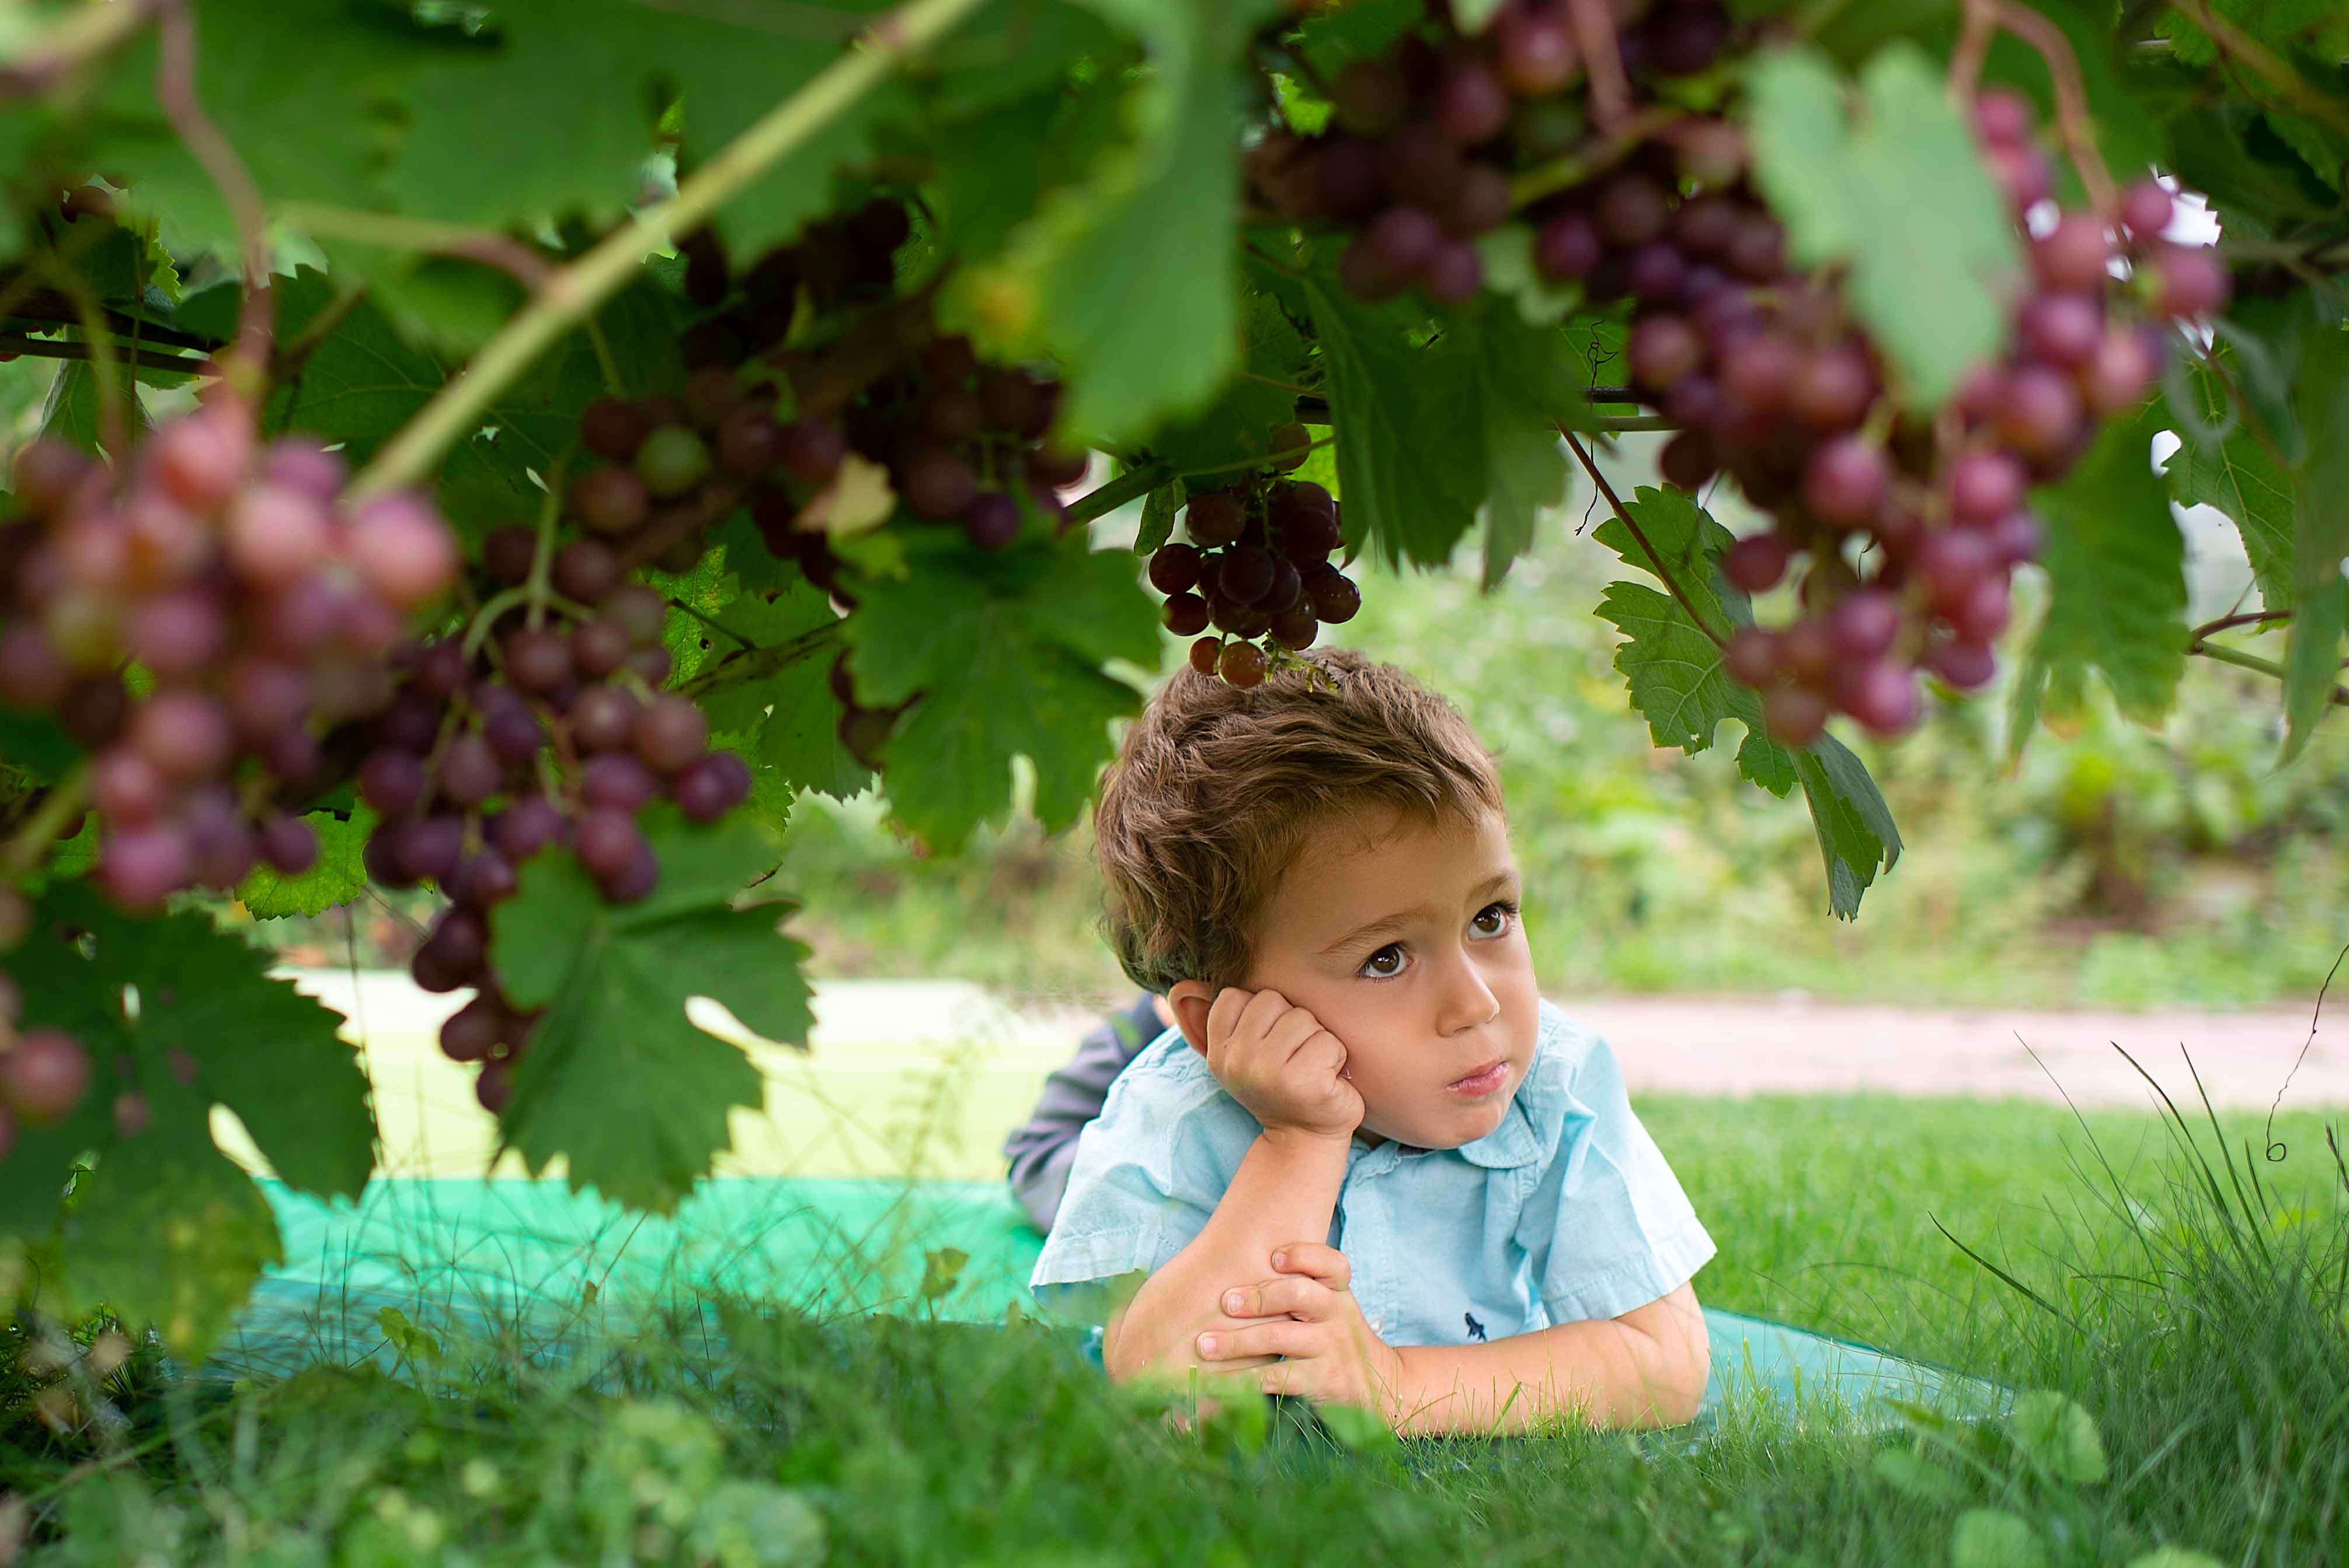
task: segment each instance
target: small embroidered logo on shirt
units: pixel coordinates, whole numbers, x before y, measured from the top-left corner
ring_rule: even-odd
[[[1464,1318],[1468,1334],[1475,1339],[1481,1342],[1488,1342],[1485,1327],[1476,1320],[1472,1313],[1464,1313]]]

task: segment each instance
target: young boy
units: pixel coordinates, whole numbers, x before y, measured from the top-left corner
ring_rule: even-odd
[[[1135,1056],[1079,1139],[1066,1192],[1030,1283],[1046,1305],[1106,1317],[1102,1355],[1111,1377],[1286,1394],[1358,1405],[1409,1433],[1516,1430],[1569,1411],[1606,1427],[1678,1424],[1694,1416],[1707,1381],[1707,1340],[1690,1278],[1715,1250],[1673,1175],[1631,1111],[1610,1051],[1537,996],[1492,759],[1452,706],[1393,669],[1344,651],[1314,651],[1309,665],[1245,690],[1184,670],[1130,728],[1095,815],[1111,939],[1129,976],[1166,998],[1177,1026]]]

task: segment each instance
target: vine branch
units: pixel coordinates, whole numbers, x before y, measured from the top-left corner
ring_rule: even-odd
[[[314,235],[323,234],[391,249],[450,255],[508,272],[530,294],[541,293],[555,270],[530,246],[498,232],[395,215],[367,212],[303,201],[280,202],[274,210],[279,220]]]
[[[1066,508],[1066,517],[1071,525],[1087,523],[1145,494],[1177,475],[1172,465],[1159,461],[1137,467],[1084,494]]]
[[[159,48],[154,87],[157,101],[181,139],[222,196],[239,234],[245,285],[238,331],[238,351],[250,376],[258,378],[267,367],[275,309],[265,237],[266,219],[263,200],[242,160],[201,105],[195,88],[195,22],[189,0],[162,0],[158,12]]]
[[[902,58],[946,32],[980,4],[980,0],[914,0],[874,22],[855,46],[754,123],[679,185],[673,197],[641,211],[573,263],[555,272],[535,300],[514,317],[357,476],[350,493],[356,498],[423,480],[447,449],[476,427],[490,403],[566,332],[614,294],[644,260],[699,223],[776,161],[801,147],[886,76]]]
[[[1725,640],[1704,620],[1636,521],[1632,519],[1589,452],[1571,429],[1559,426],[1561,435],[1619,520],[1622,521],[1648,558],[1651,567],[1697,628],[1718,646],[1725,646]]]
[[[1568,0],[1568,17],[1582,57],[1592,95],[1594,116],[1602,129],[1612,134],[1625,129],[1632,113],[1630,89],[1622,61],[1614,17],[1606,0]]]
[[[2293,107],[2341,132],[2349,134],[2349,108],[2310,86],[2291,66],[2214,11],[2207,0],[2169,0],[2170,5],[2208,34],[2220,52],[2233,56],[2276,88]]]
[[[95,359],[92,344],[85,341],[53,340],[6,334],[0,335],[0,354],[72,361]],[[208,357],[177,356],[144,348],[134,350],[117,349],[109,358],[124,358],[143,368],[192,375],[209,374],[212,368]]]

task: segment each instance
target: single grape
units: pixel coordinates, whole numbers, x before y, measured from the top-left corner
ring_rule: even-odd
[[[1722,572],[1731,583],[1749,595],[1761,593],[1778,584],[1785,573],[1791,556],[1791,548],[1785,537],[1772,531],[1743,537],[1731,544],[1722,554]]]
[[[1668,388],[1698,367],[1703,360],[1703,345],[1697,332],[1683,317],[1661,313],[1642,319],[1634,326],[1628,340],[1627,352],[1633,377],[1640,385],[1659,391]]]
[[[1976,133],[1983,141],[1993,146],[2018,146],[2030,138],[2037,115],[2030,101],[2010,88],[1992,87],[1980,91],[1973,105],[1973,118]]]
[[[1660,475],[1667,483],[1686,490],[1696,490],[1713,478],[1719,468],[1717,453],[1710,438],[1700,429],[1683,429],[1668,440],[1657,458]]]
[[[429,500],[412,492],[396,491],[376,496],[360,505],[347,535],[347,558],[371,590],[387,603],[401,611],[414,610],[440,595],[454,583],[461,562],[454,538]]]
[[[225,785],[214,784],[193,792],[181,806],[180,826],[189,851],[191,880],[198,885],[222,890],[233,888],[249,875],[260,853],[259,841]]]
[[[691,490],[711,473],[711,454],[700,435],[687,428],[665,427],[649,434],[634,460],[634,471],[649,496],[671,500]]]
[[[537,717],[524,703],[515,700],[484,711],[481,735],[497,757],[509,766],[528,763],[545,744],[545,736]]]
[[[129,744],[167,778],[186,780],[212,776],[226,766],[233,748],[233,727],[224,707],[216,698],[191,690],[168,690],[156,693],[131,713],[129,728]]]
[[[1234,547],[1222,559],[1216,582],[1222,597],[1239,604],[1254,604],[1264,598],[1273,583],[1275,561],[1262,547],[1243,544]]]
[[[1593,211],[1593,220],[1600,236],[1610,244],[1625,250],[1643,245],[1661,235],[1671,212],[1666,190],[1654,180],[1637,171],[1623,171],[1611,176],[1601,188]]]
[[[111,826],[119,827],[140,826],[154,820],[169,803],[174,791],[171,782],[141,754],[127,747],[114,747],[99,753],[92,763],[89,791],[91,802]]]
[[[1193,542],[1203,549],[1213,549],[1229,545],[1237,541],[1247,521],[1241,498],[1231,490],[1213,490],[1190,496],[1185,511],[1186,530]]]
[[[649,489],[633,468],[615,466],[590,470],[573,483],[567,497],[568,509],[589,532],[611,536],[630,533],[644,524],[649,507]],[[504,581],[511,567],[511,556],[502,569],[497,560],[491,561],[492,574]],[[529,565],[526,558],[523,563],[525,575]],[[688,432],[675,432],[695,440]]]
[[[2006,628],[2012,614],[2011,591],[2006,581],[1995,573],[1981,576],[1949,609],[1948,619],[1961,639],[1972,643],[1990,644]]]
[[[26,445],[17,455],[13,467],[13,493],[19,507],[28,515],[39,517],[62,507],[85,483],[101,471],[91,459],[61,439],[42,437]]]
[[[2088,212],[2069,212],[2061,216],[2052,229],[2032,243],[2033,262],[2042,280],[2049,290],[2076,294],[2095,294],[2110,284],[2111,247],[2101,221]]]
[[[281,814],[269,816],[261,822],[258,832],[260,853],[281,876],[295,877],[306,872],[316,861],[321,849],[316,830],[299,818]]]
[[[1722,355],[1721,384],[1724,395],[1755,415],[1771,415],[1785,406],[1802,355],[1785,337],[1766,332],[1742,338],[1729,346]]]
[[[1256,603],[1254,607],[1268,615],[1276,617],[1299,605],[1302,600],[1302,576],[1296,565],[1286,560],[1275,560],[1272,581],[1266,592]]]
[[[1013,498],[1000,490],[983,491],[973,500],[964,518],[966,536],[976,548],[988,551],[999,551],[1009,547],[1019,537],[1022,524],[1019,509]]]
[[[130,912],[158,908],[167,895],[189,886],[194,876],[193,856],[185,832],[175,824],[168,821],[119,829],[107,834],[101,844],[95,876],[112,902]]]
[[[440,1049],[450,1060],[462,1063],[487,1061],[512,1024],[505,1009],[494,996],[484,994],[475,997],[444,1021],[440,1036]]]
[[[1663,76],[1688,76],[1710,67],[1730,36],[1729,17],[1714,7],[1702,5],[1682,5],[1658,11],[1651,16],[1644,31],[1651,66]]]
[[[579,675],[590,679],[599,679],[614,673],[626,663],[633,650],[627,634],[608,618],[600,617],[575,625],[571,634],[571,663]]]
[[[708,739],[708,722],[701,710],[687,698],[661,695],[647,704],[637,720],[635,738],[636,752],[648,764],[663,773],[673,773],[691,765],[705,752]]]
[[[1845,428],[1857,424],[1866,414],[1876,389],[1875,377],[1863,350],[1849,343],[1837,345],[1801,357],[1787,387],[1787,405],[1797,418],[1821,431]]]
[[[781,460],[782,447],[782,428],[767,408],[745,405],[731,411],[719,429],[718,460],[729,472],[744,477],[754,477],[766,471]]]
[[[1831,524],[1859,525],[1868,521],[1880,511],[1889,491],[1890,466],[1882,450],[1862,436],[1853,434],[1833,438],[1815,450],[1804,472],[1803,495],[1806,508],[1819,520]]]
[[[2159,340],[2143,329],[2117,325],[2101,338],[2079,377],[2085,407],[2092,416],[2106,419],[2127,411],[2145,397],[2160,373]]]
[[[410,880],[446,883],[454,874],[462,860],[464,827],[462,820],[453,816],[435,816],[410,820],[402,824],[398,859],[401,869]]]
[[[551,569],[552,582],[558,592],[570,598],[588,603],[599,603],[618,586],[624,574],[618,556],[610,547],[594,539],[581,539],[571,542],[555,553]]]
[[[1511,215],[1512,201],[1507,176],[1495,165],[1473,161],[1464,168],[1451,200],[1435,213],[1444,231],[1456,240],[1468,240],[1488,232],[1507,222]]]
[[[1045,490],[1050,491],[1073,486],[1083,480],[1091,467],[1090,452],[1082,449],[1061,451],[1046,449],[1030,453],[1028,459],[1028,476]]]
[[[1563,9],[1529,6],[1504,6],[1492,29],[1500,81],[1509,92],[1521,98],[1544,98],[1565,88],[1580,67],[1580,55]]]
[[[1148,565],[1148,575],[1152,585],[1164,594],[1174,594],[1195,587],[1199,583],[1201,573],[1199,551],[1192,545],[1177,542],[1163,545],[1152,554]]]
[[[978,493],[978,478],[969,462],[953,452],[940,448],[921,451],[898,475],[900,490],[908,507],[919,516],[941,521],[960,516],[971,505]]]
[[[631,816],[624,811],[599,808],[588,811],[580,819],[574,850],[583,866],[600,882],[626,870],[644,841]]]
[[[600,396],[589,403],[580,415],[580,438],[588,450],[614,464],[630,463],[653,428],[652,419],[636,406],[613,396]]]
[[[2022,344],[2028,354],[2054,365],[2075,368],[2087,363],[2105,336],[2103,312],[2098,301],[2083,294],[2041,294],[2023,308],[2019,324]]]
[[[2158,179],[2148,176],[2133,182],[2122,194],[2118,214],[2122,227],[2134,238],[2143,242],[2158,239],[2173,221],[2176,207],[2172,194]]]
[[[1879,589],[1863,588],[1847,593],[1827,615],[1825,625],[1839,659],[1855,665],[1881,658],[1890,651],[1899,633],[1901,618],[1898,601],[1889,593]]]
[[[1991,557],[1996,565],[2008,568],[2036,559],[2043,542],[2043,531],[2037,521],[2028,512],[2017,511],[1999,519],[1990,531]]]
[[[1217,670],[1223,645],[1222,639],[1213,634],[1197,637],[1191,645],[1187,654],[1189,665],[1194,671],[1203,675],[1214,675]]]
[[[1837,705],[1876,736],[1889,737],[1902,733],[1915,724],[1920,706],[1913,670],[1889,660],[1867,662],[1847,670],[1837,682]]]
[[[1163,608],[1163,621],[1168,630],[1177,635],[1193,635],[1205,630],[1209,624],[1211,613],[1208,602],[1195,592],[1184,591],[1170,594]]]
[[[1311,432],[1303,424],[1293,421],[1273,427],[1267,434],[1268,465],[1277,471],[1285,472],[1293,471],[1306,460],[1312,444]],[[1262,522],[1252,519],[1252,526],[1258,531],[1254,538],[1243,538],[1244,543],[1262,543]]]
[[[1483,263],[1475,248],[1464,241],[1446,240],[1419,275],[1421,285],[1430,299],[1439,304],[1458,304],[1475,297],[1483,285]]]
[[[1918,546],[1914,563],[1927,580],[1936,603],[1947,609],[1960,605],[1986,573],[1994,570],[1992,542],[1979,530],[1950,529],[1930,532]]]
[[[1294,651],[1300,651],[1311,645],[1318,636],[1319,623],[1309,604],[1301,602],[1272,615],[1268,633],[1281,645]]]
[[[241,490],[227,511],[223,541],[228,556],[241,576],[249,582],[272,586],[286,583],[316,566],[329,555],[335,543],[333,521],[322,499],[282,484],[264,483]]]
[[[2072,379],[2058,371],[2044,365],[2024,364],[2005,377],[2005,399],[1996,414],[1996,429],[2007,445],[2026,456],[2044,459],[2054,458],[2067,449],[2078,436],[2083,411],[2080,396]]]
[[[1779,671],[1779,658],[1776,635],[1763,627],[1746,625],[1734,632],[1723,648],[1723,667],[1732,678],[1746,686],[1758,688],[1767,687],[1776,680]]]
[[[1992,149],[1986,161],[2006,197],[2010,211],[2019,218],[2049,198],[2054,186],[2054,165],[2048,155],[2034,145]]]
[[[249,416],[234,405],[221,401],[165,422],[148,438],[142,452],[144,465],[173,500],[194,511],[209,511],[222,505],[233,492],[253,451]]]
[[[518,875],[513,866],[498,849],[489,846],[463,859],[452,882],[451,897],[482,910],[514,895],[519,890]]]
[[[1579,211],[1569,211],[1546,221],[1537,232],[1535,255],[1536,266],[1546,276],[1556,281],[1568,281],[1587,277],[1598,267],[1604,255],[1604,243],[1589,217]]]
[[[633,815],[649,803],[659,792],[659,780],[645,764],[632,755],[616,750],[588,757],[581,770],[580,795],[588,806]]]
[[[1764,728],[1772,739],[1780,745],[1794,748],[1807,747],[1821,737],[1829,712],[1826,696],[1804,686],[1782,686],[1767,690],[1763,697]]]
[[[1785,234],[1781,225],[1761,212],[1750,212],[1743,216],[1723,252],[1723,261],[1731,273],[1748,282],[1767,283],[1778,277],[1785,268]]]
[[[356,782],[358,797],[387,820],[405,817],[420,804],[430,781],[423,759],[407,751],[385,749],[373,752],[359,767]]]
[[[1677,248],[1666,241],[1659,240],[1635,249],[1625,260],[1624,288],[1636,298],[1653,303],[1669,303],[1682,298],[1689,273],[1685,259]]]
[[[482,737],[461,734],[452,738],[441,756],[439,766],[439,789],[441,798],[460,807],[474,807],[498,790],[505,767]]]
[[[650,847],[640,841],[628,863],[614,875],[599,879],[600,890],[607,902],[617,904],[637,902],[649,894],[657,884],[659,871],[657,860]]]
[[[657,688],[666,683],[673,668],[673,658],[665,647],[653,646],[640,649],[630,655],[626,666],[649,686]]]
[[[1363,232],[1362,240],[1376,273],[1397,284],[1419,275],[1428,268],[1446,242],[1440,227],[1425,211],[1414,207],[1397,205],[1380,214]]]
[[[1795,622],[1779,634],[1779,659],[1782,673],[1798,685],[1816,690],[1824,687],[1833,676],[1837,654],[1833,640],[1821,620],[1808,619]]]
[[[1963,453],[1951,466],[1949,484],[1952,517],[1961,523],[1987,526],[2011,511],[2021,501],[2029,479],[2022,464],[2007,454],[1989,449]]]
[[[567,717],[572,743],[582,753],[614,751],[629,746],[640,707],[634,696],[616,686],[595,686],[585,689],[573,704]]]
[[[518,866],[549,845],[565,841],[569,832],[569,823],[559,808],[541,795],[529,795],[516,800],[496,818],[489,831],[492,841],[511,863]]]
[[[524,625],[508,634],[502,641],[507,677],[515,688],[523,692],[544,693],[553,691],[573,674],[569,637],[551,624],[534,627]]]
[[[1359,612],[1361,602],[1360,593],[1355,583],[1332,569],[1318,574],[1307,581],[1306,591],[1315,614],[1322,624],[1341,624],[1350,620]]]
[[[1263,651],[1252,643],[1234,640],[1222,648],[1217,670],[1226,684],[1242,689],[1258,686],[1265,677],[1268,663]]]
[[[1995,675],[1996,665],[1994,652],[1986,645],[1952,640],[1936,645],[1927,656],[1927,664],[1942,680],[1959,690],[1971,691],[1989,684]]]
[[[2223,261],[2212,247],[2164,244],[2158,249],[2150,262],[2157,283],[2156,308],[2166,315],[2181,318],[2207,315],[2220,310],[2231,295],[2231,277]]]
[[[48,1125],[63,1119],[80,1103],[89,1086],[93,1069],[88,1053],[71,1035],[55,1027],[39,1027],[21,1032],[13,1048],[0,1055],[0,1094],[4,1094],[10,1109],[24,1121],[36,1125]]]
[[[747,763],[731,752],[719,751],[708,755],[678,776],[674,791],[679,809],[688,820],[705,823],[714,821],[746,797],[752,782]]]

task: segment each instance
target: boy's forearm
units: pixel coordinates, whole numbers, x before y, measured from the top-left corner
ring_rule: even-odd
[[[1203,1232],[1143,1284],[1104,1336],[1103,1362],[1112,1377],[1121,1380],[1153,1373],[1179,1373],[1199,1364],[1195,1341],[1200,1332],[1241,1325],[1220,1309],[1222,1291],[1270,1277],[1271,1252],[1294,1241],[1329,1235],[1350,1154],[1350,1140],[1268,1133],[1257,1136]],[[1240,1365],[1227,1361],[1216,1364],[1220,1369]]]
[[[1709,1339],[1692,1290],[1684,1286],[1669,1296],[1620,1318],[1572,1322],[1480,1345],[1402,1346],[1402,1381],[1392,1425],[1404,1434],[1520,1432],[1561,1416],[1607,1429],[1680,1425],[1695,1417],[1709,1375]]]

